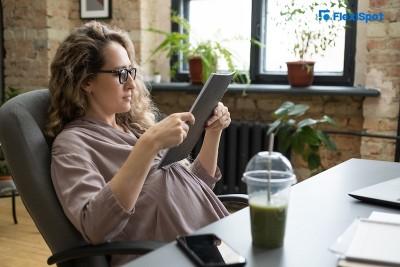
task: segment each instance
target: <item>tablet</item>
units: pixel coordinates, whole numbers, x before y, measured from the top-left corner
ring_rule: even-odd
[[[200,137],[204,129],[204,125],[223,96],[233,77],[233,73],[227,74],[217,74],[213,73],[210,76],[197,97],[190,110],[189,111],[195,116],[195,124],[189,126],[189,130],[186,139],[178,146],[168,149],[159,163],[158,168],[168,165],[186,158],[193,149]]]

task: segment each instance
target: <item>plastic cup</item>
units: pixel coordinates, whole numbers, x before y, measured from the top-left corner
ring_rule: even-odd
[[[247,185],[247,190],[249,198],[251,229],[253,244],[258,247],[270,249],[274,248],[278,248],[283,245],[285,232],[286,218],[290,193],[290,187],[295,183],[296,179],[295,175],[291,172],[277,171],[271,171],[270,187],[268,184],[269,170],[258,170],[245,172],[242,179]],[[270,188],[270,199],[268,199],[268,188]]]

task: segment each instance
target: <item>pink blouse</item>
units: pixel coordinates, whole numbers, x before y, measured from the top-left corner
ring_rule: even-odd
[[[197,229],[228,215],[228,212],[212,190],[215,184],[222,176],[218,169],[215,177],[209,176],[199,161],[195,160],[188,168],[179,162],[157,170],[157,165],[161,158],[162,153],[158,154],[152,165],[136,204],[132,210],[125,210],[115,197],[110,189],[109,182],[127,158],[138,138],[133,134],[120,131],[103,122],[86,118],[80,118],[68,124],[56,138],[52,147],[51,174],[55,190],[66,215],[87,241],[93,244],[119,240],[149,240],[172,241],[178,235],[191,233]],[[123,263],[134,257],[117,255],[112,257],[112,265],[118,265]]]

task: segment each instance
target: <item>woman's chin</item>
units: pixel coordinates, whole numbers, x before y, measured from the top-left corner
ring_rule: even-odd
[[[125,113],[130,111],[131,109],[131,104],[129,103],[125,103],[120,107],[122,107],[120,113]]]

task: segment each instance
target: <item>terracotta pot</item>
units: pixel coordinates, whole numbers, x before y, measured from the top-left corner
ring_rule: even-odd
[[[290,85],[294,87],[302,87],[309,86],[312,84],[314,76],[314,66],[315,62],[311,61],[295,61],[293,62],[286,62],[288,70],[288,80]]]
[[[12,180],[12,177],[9,175],[5,176],[0,176],[0,181],[8,180]]]
[[[189,62],[189,73],[190,79],[192,84],[203,84],[202,79],[203,68],[203,64],[201,58],[199,57],[192,57],[188,60]]]

